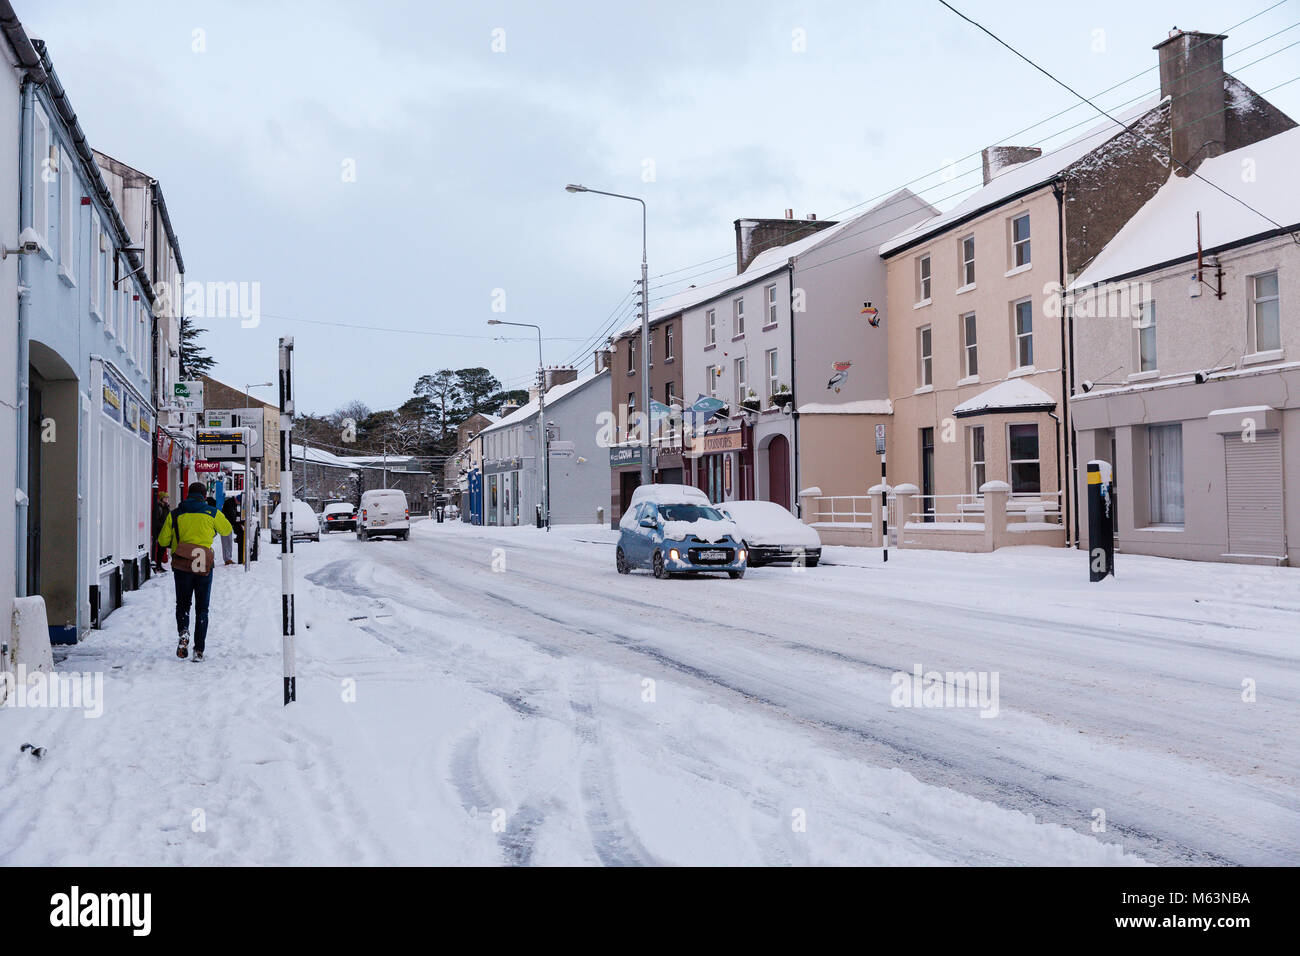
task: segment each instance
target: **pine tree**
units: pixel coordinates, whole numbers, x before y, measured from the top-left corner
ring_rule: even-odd
[[[197,341],[206,330],[196,325],[192,318],[183,316],[180,321],[180,375],[183,380],[191,380],[202,374],[210,373],[216,362]]]

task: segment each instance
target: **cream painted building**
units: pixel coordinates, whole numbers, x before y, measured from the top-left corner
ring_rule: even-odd
[[[1293,181],[1300,165],[1300,128],[1203,162],[1197,173],[1259,211],[1250,210],[1199,178],[1172,177],[1072,285],[1077,369],[1084,390],[1071,399],[1080,460],[1099,459],[1114,464],[1118,513],[1118,547],[1123,551],[1181,558],[1252,563],[1300,563],[1300,241],[1300,192]],[[1197,215],[1202,227],[1202,267],[1197,269]]]
[[[1222,36],[1175,30],[1157,45],[1162,94],[1118,115],[1122,126],[1108,120],[1046,154],[1035,147],[997,146],[984,151],[983,186],[951,210],[895,237],[881,251],[887,263],[890,392],[894,425],[889,443],[891,484],[915,483],[922,520],[951,520],[980,505],[975,497],[984,481],[1001,480],[1012,485],[1012,508],[1029,507],[1063,523],[1068,541],[1079,529],[1077,498],[1068,476],[1078,470],[1066,398],[1077,390],[1062,288],[1096,258],[1104,246],[1169,178],[1171,167],[1192,171],[1206,158],[1262,140],[1296,124],[1222,68]]]

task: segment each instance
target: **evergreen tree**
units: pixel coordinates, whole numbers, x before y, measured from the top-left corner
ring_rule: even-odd
[[[183,380],[193,380],[201,374],[209,373],[217,363],[197,341],[206,330],[196,325],[193,318],[182,316],[180,323],[180,375]]]

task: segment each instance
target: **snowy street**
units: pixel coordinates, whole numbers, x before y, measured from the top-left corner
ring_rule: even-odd
[[[7,787],[0,797],[0,862],[7,864],[1085,864],[1300,864],[1300,648],[1300,601],[1292,569],[1203,564],[1119,555],[1118,578],[1090,586],[1081,554],[1028,547],[978,555],[891,550],[888,565],[873,551],[827,547],[822,567],[752,569],[742,581],[616,575],[612,531],[594,526],[496,529],[419,521],[408,541],[359,541],[349,532],[298,545],[298,702],[280,705],[279,561],[269,545],[249,576],[239,567],[218,568],[205,663],[176,660],[171,574],[153,578],[86,641],[55,657],[59,672],[104,672],[103,715],[91,720],[75,709],[0,710]],[[995,675],[993,707],[894,707],[892,675],[917,670]],[[25,741],[47,749],[40,761],[18,750]]]

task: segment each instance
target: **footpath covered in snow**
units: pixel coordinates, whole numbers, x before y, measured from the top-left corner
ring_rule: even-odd
[[[1300,592],[1295,570],[1194,564],[1119,556],[1119,579],[1090,586],[1081,554],[1024,547],[981,556],[904,550],[881,566],[878,552],[829,547],[818,569],[762,568],[739,581],[616,575],[612,532],[602,528],[490,529],[420,522],[408,542],[358,542],[349,534],[300,545],[298,703],[280,706],[279,567],[271,548],[253,570],[218,568],[206,663],[176,660],[170,575],[152,580],[98,631],[57,659],[61,673],[103,673],[102,716],[71,709],[0,709],[0,861],[9,864],[980,864],[1299,863]],[[18,748],[29,742],[46,750],[40,760]]]

